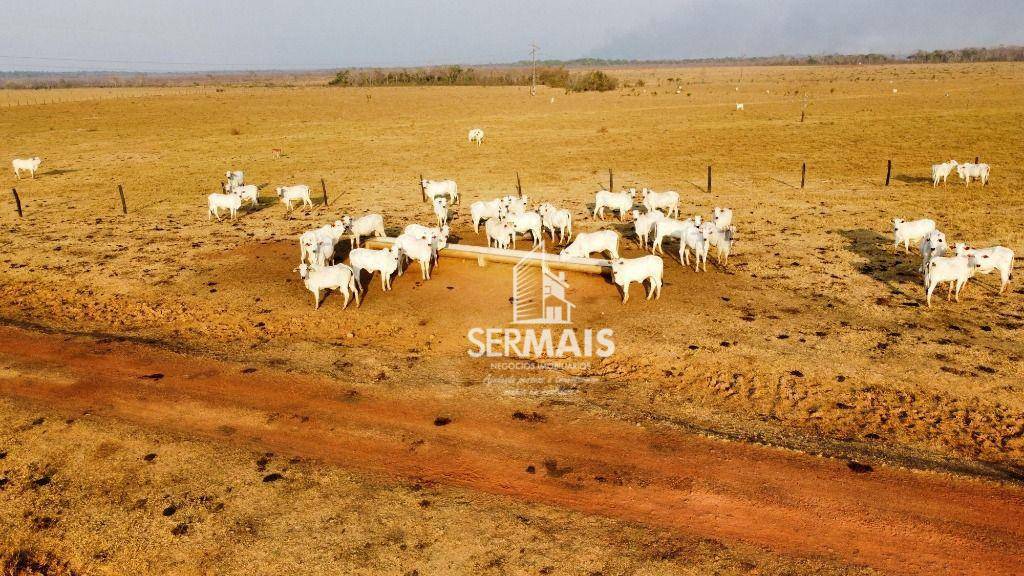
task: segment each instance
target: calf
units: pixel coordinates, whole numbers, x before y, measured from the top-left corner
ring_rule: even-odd
[[[632,209],[636,195],[635,191],[624,191],[616,193],[604,190],[595,193],[595,203],[592,217],[604,219],[604,209],[607,208],[612,211],[618,211],[620,222],[623,218],[625,213]]]
[[[589,258],[591,253],[598,252],[607,252],[613,260],[619,258],[618,246],[619,238],[618,233],[612,230],[601,231],[577,234],[576,239],[567,247],[560,252],[560,256],[567,257]]]
[[[963,287],[973,274],[976,267],[975,258],[964,256],[943,257],[939,256],[931,259],[926,270],[924,278],[924,286],[926,290],[926,300],[929,307],[933,291],[940,283],[949,282],[949,290],[947,294],[947,301],[955,292],[955,299],[959,303],[959,294]]]
[[[622,288],[623,296],[622,302],[627,303],[629,295],[629,287],[632,282],[649,282],[650,287],[647,293],[647,300],[660,298],[660,292],[662,287],[664,264],[660,257],[652,255],[647,255],[638,258],[630,259],[616,259],[611,261],[612,278],[613,282]]]
[[[433,200],[433,209],[437,222],[438,227],[446,225],[448,221],[449,217],[448,202],[446,198],[442,197],[435,197]]]
[[[710,246],[716,247],[716,260],[720,266],[727,266],[727,261],[730,254],[733,243],[735,242],[736,230],[736,226],[730,226],[724,230],[718,229],[709,223],[705,223],[702,227],[707,226],[706,234]]]
[[[294,271],[298,272],[303,280],[305,285],[314,295],[315,309],[319,308],[321,291],[334,289],[340,291],[344,296],[343,310],[349,304],[350,298],[354,295],[357,307],[360,305],[359,291],[356,283],[354,271],[349,267],[343,264],[338,264],[331,266],[301,264]]]
[[[688,265],[688,254],[689,250],[693,251],[695,255],[695,271],[701,271],[701,264],[703,261],[703,270],[706,271],[706,264],[709,242],[710,227],[702,226],[700,227],[691,227],[687,229],[682,233],[679,250],[680,262],[685,265]]]
[[[957,256],[968,257],[974,257],[977,265],[975,272],[983,274],[988,274],[995,270],[999,270],[1001,282],[999,292],[1001,295],[1012,278],[1012,272],[1014,257],[1014,253],[1011,249],[1000,246],[985,248],[972,248],[963,243],[957,243],[954,247],[954,252]]]
[[[909,244],[918,242],[931,232],[936,229],[935,222],[930,219],[923,219],[912,221],[906,221],[896,217],[893,221],[894,247],[898,247],[902,243],[909,254]]]

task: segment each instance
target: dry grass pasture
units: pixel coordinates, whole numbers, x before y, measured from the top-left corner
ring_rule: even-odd
[[[655,471],[659,435],[696,435],[717,442],[824,458],[852,477],[890,478],[890,487],[938,477],[1003,491],[1009,514],[1023,505],[1024,451],[1024,290],[1017,276],[1002,296],[994,275],[972,279],[959,302],[924,304],[919,255],[892,249],[890,218],[934,218],[951,242],[1007,246],[1024,255],[1024,66],[1012,64],[910,66],[711,68],[615,70],[630,87],[595,95],[500,87],[415,88],[233,87],[194,90],[68,91],[66,102],[27,105],[11,90],[0,95],[1,125],[0,158],[42,156],[36,179],[3,177],[21,196],[25,217],[16,216],[8,191],[0,199],[0,313],[7,350],[0,348],[0,477],[0,519],[5,559],[22,549],[76,572],[634,574],[971,573],[971,568],[889,551],[817,549],[780,525],[775,539],[744,524],[679,529],[678,522],[636,506],[593,503],[608,478],[708,504],[743,490],[701,478],[667,480]],[[432,279],[421,283],[416,265],[385,294],[374,277],[362,306],[342,311],[340,298],[329,296],[317,313],[296,274],[298,233],[350,213],[381,212],[391,233],[433,217],[420,198],[417,177],[457,179],[463,199],[452,228],[460,243],[484,244],[469,222],[469,203],[513,192],[517,171],[528,196],[572,208],[575,232],[617,228],[627,257],[642,255],[629,223],[589,217],[594,191],[606,183],[612,167],[616,185],[678,190],[684,216],[731,206],[740,235],[728,268],[683,269],[671,243],[662,298],[646,303],[635,285],[627,305],[605,277],[569,274],[576,327],[613,327],[616,355],[524,380],[467,353],[467,329],[510,325],[510,267],[443,258]],[[249,398],[197,388],[171,371],[154,380],[121,349],[121,363],[100,359],[120,343],[318,380],[320,393],[391,406],[388,428],[357,434],[368,450],[385,439],[435,455],[438,466],[360,463],[360,451],[285,435],[308,424],[327,436],[344,404],[275,397],[272,383],[253,387]],[[606,461],[586,451],[586,428],[573,427],[561,460],[490,461],[445,469],[484,442],[524,438],[491,454],[525,454],[528,436],[582,421],[611,433],[626,425],[647,431],[645,461]],[[261,204],[232,223],[207,220],[205,201],[231,168],[262,189]],[[930,164],[978,157],[992,166],[991,184],[930,186]],[[318,195],[323,178],[331,203],[286,214],[273,193],[274,186],[306,182]],[[92,345],[69,355],[84,364],[72,371],[56,356],[18,355],[16,343],[37,337]],[[810,509],[823,521],[858,511],[761,492],[742,493],[752,503],[763,497],[793,514]],[[1023,568],[995,553],[975,558],[979,572],[1013,574]],[[286,480],[264,483],[253,464],[269,451]],[[410,399],[451,420],[447,426],[402,427],[423,415]],[[970,530],[990,545],[1015,532]],[[487,132],[483,146],[467,144],[466,132],[478,126]],[[130,213],[121,214],[116,185],[123,184]],[[891,186],[883,186],[888,159],[894,161]],[[875,471],[858,475],[852,462],[868,463]],[[801,163],[808,163],[806,188],[799,188]],[[713,190],[705,190],[707,165],[713,165]],[[34,483],[45,474],[61,491]]]

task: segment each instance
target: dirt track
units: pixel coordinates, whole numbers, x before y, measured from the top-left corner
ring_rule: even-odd
[[[774,449],[712,440],[667,429],[640,427],[587,415],[572,407],[553,408],[540,416],[530,412],[514,418],[515,405],[505,398],[486,403],[435,392],[409,394],[353,388],[337,382],[184,356],[136,344],[42,334],[4,327],[0,331],[0,394],[20,401],[39,402],[58,410],[126,421],[148,429],[308,457],[357,470],[448,485],[653,525],[693,536],[753,543],[796,556],[820,556],[900,573],[1016,574],[1024,570],[1024,489],[887,468],[856,474],[843,462]]]

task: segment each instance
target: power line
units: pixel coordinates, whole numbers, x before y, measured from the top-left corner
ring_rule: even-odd
[[[536,67],[537,57],[536,59],[537,52],[539,48],[535,43],[531,43],[530,47],[531,47],[530,53],[532,58],[532,77],[531,92],[531,96],[536,96],[536,86],[537,80]]]

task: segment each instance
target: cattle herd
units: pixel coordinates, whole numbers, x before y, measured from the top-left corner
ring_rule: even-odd
[[[529,210],[529,196],[509,196],[471,203],[470,214],[475,234],[483,225],[488,247],[514,250],[517,236],[529,233],[534,249],[542,243],[545,229],[562,246],[559,258],[587,258],[596,253],[608,254],[613,282],[620,286],[626,303],[631,282],[648,283],[647,299],[660,297],[664,264],[658,253],[664,254],[663,244],[666,237],[678,241],[679,262],[688,267],[692,251],[694,271],[706,270],[709,248],[716,247],[718,264],[725,267],[736,237],[732,209],[715,207],[710,222],[698,215],[679,220],[679,193],[672,191],[658,192],[645,188],[638,195],[643,211],[634,209],[638,199],[636,188],[615,192],[603,189],[595,193],[592,217],[604,221],[606,211],[617,213],[620,221],[631,215],[638,244],[652,254],[627,260],[619,255],[620,234],[614,229],[572,234],[572,211],[544,201]],[[388,248],[374,250],[360,247],[362,237],[385,237],[383,217],[373,213],[354,219],[348,216],[300,235],[300,265],[295,269],[313,295],[317,309],[323,290],[336,290],[343,294],[345,308],[353,297],[359,306],[362,271],[381,274],[382,290],[390,290],[393,274],[402,275],[406,259],[419,263],[422,280],[429,280],[432,266],[437,264],[439,251],[447,247],[452,206],[461,203],[456,182],[421,180],[422,194],[432,208],[436,226],[409,224]],[[976,248],[960,242],[950,251],[945,236],[931,219],[908,221],[897,218],[892,220],[895,248],[901,244],[909,254],[911,244],[919,245],[927,305],[936,287],[948,282],[947,299],[959,300],[960,291],[972,276],[999,271],[1001,295],[1012,278],[1014,251],[1002,246]],[[245,183],[242,171],[227,171],[222,193],[208,195],[208,216],[220,220],[225,209],[233,220],[245,202],[256,208],[259,203],[259,187]],[[932,185],[944,184],[954,169],[966,186],[974,178],[987,185],[991,167],[982,163],[962,163],[952,160],[932,166]],[[308,185],[277,186],[276,194],[289,212],[295,204],[313,206]],[[33,178],[41,163],[39,156],[11,161],[16,176],[27,170]],[[335,262],[336,247],[346,235],[352,242],[348,265]],[[483,130],[474,128],[468,135],[469,142],[483,143]]]

